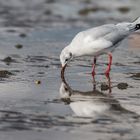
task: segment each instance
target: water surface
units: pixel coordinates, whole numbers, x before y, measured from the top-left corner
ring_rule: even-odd
[[[113,63],[110,78],[108,78],[103,74],[107,66],[107,56],[101,56],[97,61],[98,65],[96,71],[97,74],[94,81],[90,73],[93,58],[80,58],[70,63],[68,68],[66,70],[65,81],[61,81],[60,74],[61,67],[59,59],[59,55],[61,51],[71,40],[76,33],[87,28],[105,23],[121,21],[125,16],[125,20],[132,19],[130,15],[136,15],[133,8],[134,5],[129,0],[126,5],[132,10],[125,9],[123,14],[118,11],[119,1],[113,14],[109,14],[112,8],[107,10],[106,11],[104,1],[95,9],[87,9],[79,14],[79,10],[89,7],[88,3],[69,2],[72,5],[77,6],[77,10],[67,11],[69,4],[66,9],[64,1],[49,3],[49,6],[56,7],[59,9],[56,17],[56,9],[55,8],[51,16],[40,16],[46,7],[43,8],[44,1],[38,2],[34,2],[34,6],[31,9],[30,2],[26,1],[22,3],[21,1],[16,2],[17,5],[15,7],[9,2],[0,1],[3,6],[1,6],[0,37],[0,135],[1,139],[25,139],[32,139],[37,138],[42,140],[47,139],[86,139],[98,139],[102,140],[107,139],[132,139],[139,140],[140,119],[139,121],[140,110],[139,106],[140,92],[139,82],[140,78],[140,48],[139,44],[140,34],[136,33],[123,41],[113,54]],[[121,18],[112,19],[113,16]],[[21,12],[14,12],[18,10]],[[49,14],[48,10],[46,13]]]

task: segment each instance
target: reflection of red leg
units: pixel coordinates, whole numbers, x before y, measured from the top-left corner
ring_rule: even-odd
[[[109,63],[107,68],[105,72],[106,76],[108,76],[110,72],[112,63],[112,54],[110,53],[108,54],[109,58]]]
[[[92,68],[92,76],[94,77],[96,73],[95,72],[96,62],[96,58],[95,56]]]
[[[110,75],[108,75],[110,74],[106,75],[106,77],[108,81],[109,93],[109,95],[112,91],[111,87],[112,89],[111,84]]]
[[[93,77],[93,91],[97,90],[96,89],[96,83],[94,75]]]

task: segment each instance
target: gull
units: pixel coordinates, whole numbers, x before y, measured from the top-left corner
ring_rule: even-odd
[[[116,24],[107,24],[100,26],[88,29],[84,31],[79,32],[73,39],[69,45],[64,48],[61,52],[60,57],[60,61],[62,66],[61,75],[62,79],[64,76],[65,69],[68,63],[73,59],[84,56],[90,56],[94,57],[94,60],[92,70],[92,75],[94,78],[95,72],[96,60],[98,56],[105,54],[108,54],[109,58],[109,61],[108,66],[105,72],[106,75],[109,75],[111,69],[112,59],[112,53],[117,46],[119,46],[120,42],[129,35],[134,32],[140,29],[140,17],[135,20],[136,21],[130,22],[124,22]]]

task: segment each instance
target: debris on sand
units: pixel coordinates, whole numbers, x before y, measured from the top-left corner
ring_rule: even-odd
[[[78,13],[79,15],[84,16],[88,15],[90,12],[96,12],[100,9],[96,7],[91,7],[93,8],[89,8],[81,9]]]
[[[127,7],[123,6],[125,7],[119,7],[117,10],[122,13],[124,14],[129,12],[131,10],[129,9],[131,8]]]
[[[22,38],[25,38],[27,35],[25,33],[21,33],[18,35]]]
[[[12,76],[12,73],[6,70],[0,70],[0,78],[8,78],[11,74]]]
[[[83,3],[90,4],[91,2],[91,0],[84,0]]]
[[[18,49],[20,49],[24,47],[22,46],[24,45],[18,44],[14,46]]]
[[[9,57],[4,58],[2,61],[6,63],[8,65],[13,62],[15,62],[15,60],[8,56]]]
[[[17,31],[14,29],[7,29],[6,31],[10,33],[15,33]]]
[[[140,80],[140,73],[136,73],[131,76],[130,77],[136,80]]]
[[[120,83],[117,85],[118,89],[119,89],[123,90],[128,88],[128,84],[126,83]]]
[[[8,62],[14,62],[14,60],[10,57],[9,56],[5,58],[1,61]]]
[[[102,91],[110,89],[109,88],[109,87],[106,83],[102,83],[101,85],[101,89]]]
[[[47,10],[43,13],[46,15],[51,15],[53,13],[49,10]]]

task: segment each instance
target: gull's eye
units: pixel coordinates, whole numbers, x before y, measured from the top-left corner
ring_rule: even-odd
[[[70,51],[70,57],[72,57],[72,53]]]

